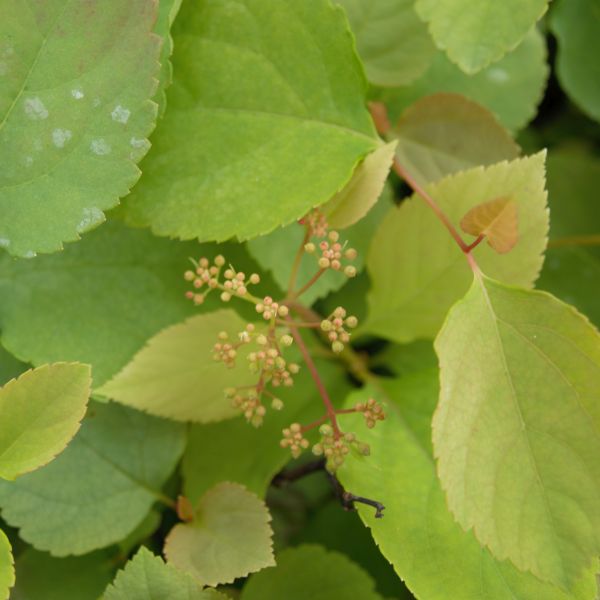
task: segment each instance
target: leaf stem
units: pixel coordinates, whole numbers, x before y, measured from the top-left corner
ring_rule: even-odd
[[[298,330],[294,325],[292,319],[288,316],[286,319],[291,333],[295,340],[307,366],[319,393],[325,406],[326,412],[334,431],[334,435],[336,439],[341,435],[336,416],[336,412],[312,358]]]
[[[288,295],[288,300],[296,299],[310,288],[327,270],[322,268],[314,274],[312,278],[303,285],[299,290]]]
[[[296,284],[299,269],[304,251],[304,247],[307,243],[310,237],[310,226],[306,223],[304,236],[300,246],[297,251],[293,264],[288,285],[288,296],[292,294]]]

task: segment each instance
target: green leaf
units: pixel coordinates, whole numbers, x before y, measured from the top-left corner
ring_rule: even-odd
[[[392,132],[399,137],[396,155],[399,161],[421,185],[441,179],[447,175],[476,166],[493,164],[505,160],[515,159],[519,154],[519,149],[508,133],[488,110],[458,94],[439,93],[422,98],[406,109]]]
[[[548,0],[479,0],[475,2],[468,0],[416,0],[416,10],[420,17],[429,24],[429,29],[437,46],[446,52],[450,59],[454,62],[466,73],[473,74],[499,59],[519,44],[527,33],[547,9]]]
[[[199,310],[183,297],[190,284],[183,280],[183,273],[189,266],[189,258],[205,254],[212,257],[222,251],[241,271],[252,272],[257,267],[238,246],[219,247],[177,242],[156,238],[146,231],[129,229],[115,220],[86,236],[80,243],[70,245],[60,254],[39,257],[34,261],[15,261],[6,256],[0,256],[0,324],[3,345],[18,358],[37,365],[63,360],[84,362],[93,365],[94,385],[99,386],[127,364],[148,339],[165,327],[181,321]],[[218,295],[213,294],[202,307],[207,310],[221,305]],[[267,278],[262,278],[267,293],[277,293]]]
[[[0,432],[0,477],[10,480],[45,465],[61,453],[79,429],[81,420],[84,416],[91,389],[91,371],[88,365],[77,363],[56,363],[25,372],[17,378],[10,381],[0,389],[0,421],[2,425]]]
[[[449,61],[443,52],[437,53],[430,67],[423,76],[409,86],[395,89],[380,90],[377,95],[388,107],[391,119],[396,120],[405,108],[421,97],[438,92],[449,92],[458,93],[486,107],[495,114],[503,125],[511,130],[517,130],[525,126],[536,114],[536,108],[542,98],[549,70],[546,61],[546,47],[545,38],[534,28],[528,34],[517,48],[508,54],[501,60],[472,76],[467,75]]]
[[[440,402],[433,421],[433,441],[438,464],[438,471],[451,510],[463,528],[472,528],[479,541],[501,559],[508,558],[519,568],[530,571],[542,579],[570,589],[583,570],[600,551],[600,461],[600,336],[584,317],[549,294],[508,287],[478,274],[466,297],[453,307],[435,345],[440,360],[441,378]]]
[[[560,0],[553,3],[550,21],[551,29],[558,39],[557,74],[562,87],[578,106],[587,114],[600,122],[600,67],[596,58],[600,53],[600,7],[596,0]]]
[[[2,0],[0,4],[0,72],[3,82],[0,93],[0,245],[16,256],[32,257],[38,252],[52,252],[62,249],[63,242],[78,240],[80,235],[104,221],[103,211],[118,204],[119,198],[127,194],[141,174],[136,165],[149,148],[147,137],[154,127],[157,106],[151,101],[155,91],[160,39],[152,33],[156,12],[156,2],[108,0],[98,7],[83,0],[60,0],[32,4]]]
[[[10,600],[97,600],[112,579],[113,563],[109,554],[101,551],[79,557],[55,558],[46,553],[40,552],[28,547],[18,558],[16,564],[16,584]]]
[[[361,415],[346,415],[345,427],[371,446],[371,454],[368,458],[351,454],[338,474],[343,485],[354,493],[379,500],[386,506],[384,519],[375,519],[372,507],[358,505],[358,512],[371,532],[383,555],[390,561],[416,597],[431,600],[542,600],[590,600],[595,586],[593,573],[589,573],[570,595],[519,570],[508,562],[499,562],[485,549],[480,546],[472,533],[464,531],[449,512],[436,473],[435,464],[427,444],[431,431],[414,431],[403,418],[405,402],[417,404],[419,400],[410,398],[418,391],[419,381],[425,383],[427,375],[416,374],[385,383],[385,396],[367,389],[350,396],[346,405],[350,406],[371,396],[387,400],[387,418],[373,429],[367,430]],[[437,373],[430,369],[428,387],[432,396],[424,402],[431,414],[437,398]],[[423,417],[429,411],[424,406]]]
[[[28,369],[28,365],[20,361],[6,350],[3,346],[0,345],[0,385],[3,385],[10,380],[17,377]]]
[[[589,154],[564,150],[552,152],[548,161],[548,178],[549,200],[552,217],[550,231],[550,242],[545,263],[539,282],[539,287],[548,290],[568,303],[573,304],[600,327],[600,247],[581,243],[580,237],[598,236],[600,232],[597,215],[597,203],[595,199],[600,178],[600,160]]]
[[[303,242],[304,228],[295,223],[288,226],[276,229],[268,235],[259,237],[247,242],[248,251],[263,267],[271,272],[275,280],[282,289],[287,289],[290,275],[291,261]],[[390,206],[392,192],[391,188],[386,188],[381,198],[365,217],[341,232],[340,238],[348,242],[348,246],[357,249],[357,258],[351,261],[359,273],[363,268],[370,240]],[[330,292],[338,290],[349,280],[343,273],[330,270],[317,280],[301,297],[303,303],[310,305],[320,298],[327,296]],[[298,289],[307,282],[319,269],[316,256],[304,253],[298,271]],[[280,259],[285,256],[290,257],[290,261]]]
[[[413,0],[335,0],[344,7],[352,29],[356,37],[357,49],[364,65],[368,80],[375,85],[392,86],[406,85],[421,75],[428,67],[435,52],[435,47],[425,26],[419,19],[415,11]]]
[[[11,545],[8,539],[2,530],[0,530],[0,600],[8,600],[10,593],[10,588],[14,585],[15,581],[14,562]]]
[[[155,25],[154,30],[163,40],[161,47],[160,60],[161,66],[158,78],[158,87],[154,99],[158,105],[158,115],[162,117],[166,108],[166,89],[172,84],[172,64],[170,60],[173,50],[173,40],[170,31],[181,5],[182,0],[160,0],[157,20]]]
[[[148,550],[142,547],[137,553],[117,575],[114,581],[107,589],[101,600],[157,600],[161,599],[176,600],[225,600],[226,597],[214,590],[204,589],[188,575],[164,563],[160,557],[154,555]]]
[[[364,600],[381,600],[381,596],[376,593],[374,582],[367,573],[343,554],[326,550],[319,545],[305,545],[287,549],[277,555],[277,567],[253,575],[243,589],[242,600],[259,600],[281,598],[288,600],[345,600],[349,598]]]
[[[64,452],[47,466],[12,482],[0,482],[0,502],[3,518],[12,526],[20,528],[20,536],[39,550],[48,550],[55,556],[78,555],[116,543],[136,528],[144,519],[154,502],[164,500],[160,488],[172,472],[182,453],[185,441],[185,430],[182,425],[161,420],[118,405],[93,404],[78,434]]]
[[[277,390],[277,396],[284,401],[284,408],[280,411],[268,410],[263,423],[259,428],[252,427],[243,417],[222,422],[191,426],[181,468],[184,494],[195,505],[203,493],[224,479],[242,484],[250,491],[261,497],[265,497],[270,481],[290,459],[289,449],[282,449],[279,444],[282,437],[282,429],[294,422],[311,422],[323,415],[322,403],[307,369],[303,367],[294,378],[294,386]],[[338,364],[316,358],[315,362],[322,380],[332,398],[344,398],[349,389],[344,370]]]
[[[244,386],[255,382],[258,377],[248,370],[247,354],[251,351],[251,346],[243,346],[239,349],[235,368],[229,368],[212,358],[214,344],[218,342],[221,330],[227,332],[230,339],[237,340],[239,333],[245,330],[246,323],[231,308],[195,316],[182,323],[165,329],[149,340],[147,344],[122,371],[96,391],[100,394],[127,405],[152,414],[177,420],[206,423],[229,418],[239,413],[224,395],[225,388]]]
[[[217,485],[203,495],[197,506],[195,519],[190,523],[176,525],[169,534],[166,540],[164,551],[167,561],[177,568],[190,574],[203,585],[213,585],[232,582],[239,577],[244,577],[251,573],[275,564],[272,549],[272,531],[269,524],[271,519],[268,509],[262,501],[239,484],[224,482]]]
[[[344,229],[355,224],[366,215],[381,196],[388,175],[391,167],[397,142],[393,141],[381,146],[376,150],[368,155],[358,166],[348,184],[330,200],[320,208],[321,212],[326,216],[328,225],[335,229]]]
[[[367,264],[372,283],[369,299],[369,319],[360,331],[374,333],[399,342],[406,342],[423,337],[435,337],[448,310],[468,289],[472,279],[471,270],[463,253],[432,211],[420,197],[414,196],[389,213],[373,239]],[[485,272],[505,282],[530,287],[535,280],[542,265],[548,227],[548,215],[544,185],[544,166],[545,152],[483,168],[476,168],[450,176],[425,188],[455,224],[475,205],[502,196],[511,196],[519,211],[519,242],[508,255],[500,255],[487,245],[481,244],[472,252],[478,263]]]
[[[365,83],[342,9],[333,7],[328,0],[315,0],[309,4],[292,0],[250,0],[214,2],[204,1],[184,4],[175,28],[174,82],[168,93],[169,107],[153,139],[153,148],[142,166],[144,176],[125,205],[130,223],[151,226],[154,232],[182,239],[222,240],[235,236],[244,239],[269,232],[304,215],[310,208],[328,200],[346,184],[359,160],[379,145],[364,101]]]

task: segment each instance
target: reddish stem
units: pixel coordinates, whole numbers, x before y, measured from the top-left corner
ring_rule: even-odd
[[[329,416],[326,414],[320,418],[306,425],[302,426],[302,432],[306,432],[309,431],[322,424],[326,421],[328,420]]]
[[[327,416],[331,422],[334,432],[334,436],[337,440],[341,434],[336,417],[336,412],[309,352],[298,330],[293,324],[293,320],[287,315],[286,319],[291,333],[295,340],[318,390],[326,409]]]
[[[302,294],[306,291],[325,273],[326,269],[321,268],[306,284],[304,284],[297,292],[289,294],[288,298],[292,299],[296,299]]]
[[[288,295],[292,294],[295,286],[298,273],[300,265],[304,251],[304,247],[307,243],[310,237],[310,227],[307,225],[305,225],[305,232],[303,240],[296,254],[290,275],[288,286]]]
[[[467,253],[469,253],[482,242],[485,238],[485,234],[480,234],[471,244],[467,246]]]

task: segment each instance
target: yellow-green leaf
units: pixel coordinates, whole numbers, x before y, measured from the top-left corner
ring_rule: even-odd
[[[475,206],[468,211],[462,219],[460,223],[462,230],[474,236],[485,236],[488,244],[499,253],[507,253],[518,243],[518,212],[516,204],[509,197],[501,197]]]
[[[96,392],[119,402],[149,413],[182,421],[213,422],[234,416],[237,412],[224,394],[225,388],[254,384],[257,376],[249,371],[246,358],[248,347],[243,346],[239,349],[235,368],[227,368],[223,363],[213,360],[213,345],[219,341],[218,334],[222,331],[227,332],[230,339],[237,340],[239,333],[245,330],[246,323],[231,309],[223,309],[213,312],[195,316],[180,324],[169,327],[150,339],[145,347],[111,380],[99,388]]]
[[[473,529],[476,537],[500,559],[508,558],[518,567],[568,590],[600,551],[600,355],[600,336],[584,317],[549,294],[508,287],[478,274],[466,296],[454,306],[435,343],[441,370],[440,402],[433,421],[433,439],[439,474],[451,510],[463,528]]]
[[[236,578],[244,576],[275,564],[272,547],[272,531],[270,525],[271,517],[265,504],[256,496],[239,484],[224,482],[217,485],[202,496],[196,508],[196,519],[188,524],[178,524],[170,531],[165,544],[164,552],[168,562],[177,568],[190,574],[203,585],[214,585],[233,582]]]
[[[0,529],[0,600],[8,600],[10,593],[10,588],[14,585],[15,581],[14,561],[12,553],[12,549],[9,541],[4,532]]]
[[[422,337],[433,338],[438,331],[450,306],[465,294],[472,281],[471,270],[463,253],[433,212],[420,197],[414,196],[392,209],[373,238],[367,264],[372,283],[369,299],[369,317],[362,329],[399,342],[406,342]],[[532,156],[460,172],[425,188],[456,226],[465,213],[473,207],[494,197],[511,197],[519,211],[519,242],[510,254],[500,255],[485,244],[479,244],[472,252],[484,272],[504,282],[529,287],[537,277],[543,262],[543,253],[547,243],[548,220],[545,186],[544,151]]]
[[[91,388],[91,370],[89,366],[78,363],[57,363],[30,370],[10,381],[0,389],[0,477],[11,480],[18,476],[38,468],[49,462],[64,449],[80,427],[80,422],[84,415]]]

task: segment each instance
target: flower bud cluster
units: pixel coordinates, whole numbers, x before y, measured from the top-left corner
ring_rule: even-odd
[[[320,426],[319,431],[321,438],[320,442],[314,445],[312,449],[313,453],[318,456],[324,456],[326,459],[326,468],[331,472],[337,470],[343,463],[346,456],[353,446],[361,455],[369,455],[370,449],[368,445],[357,440],[355,434],[351,433],[341,433],[336,436],[332,427],[328,423]]]
[[[225,270],[224,275],[225,280],[223,284],[223,290],[220,297],[222,301],[227,302],[231,300],[232,296],[236,295],[243,298],[248,292],[248,287],[251,283],[254,285],[260,283],[260,277],[257,273],[253,273],[247,278],[245,273],[241,272],[237,272],[231,267]]]
[[[309,214],[299,222],[308,226],[309,236],[312,237],[322,238],[327,235],[328,225],[325,215],[316,209],[309,213]]]
[[[264,416],[266,413],[266,407],[261,403],[260,394],[257,390],[253,388],[243,393],[237,391],[233,388],[226,390],[226,394],[231,398],[233,406],[239,410],[243,414],[247,421],[255,427],[258,427],[262,424]]]
[[[276,302],[269,296],[265,296],[263,301],[256,304],[256,312],[262,315],[263,318],[268,321],[276,318],[277,317],[285,317],[289,314],[289,310],[287,306]]]
[[[194,302],[194,304],[199,305],[203,303],[208,293],[219,286],[219,279],[220,271],[225,263],[225,258],[221,255],[217,255],[214,260],[212,265],[206,257],[200,258],[198,262],[192,260],[195,270],[187,270],[184,274],[184,279],[192,283],[194,290],[186,292],[186,297]],[[207,288],[204,293],[198,291],[203,288]]]
[[[283,437],[279,444],[283,448],[289,448],[293,457],[298,458],[304,449],[309,448],[309,441],[302,435],[302,426],[298,423],[293,423],[287,428],[283,429]]]
[[[257,336],[256,341],[259,346],[258,352],[251,352],[248,356],[250,370],[255,373],[261,373],[261,376],[265,382],[270,382],[273,387],[285,386],[289,387],[293,385],[293,375],[298,373],[300,367],[295,363],[287,363],[273,337],[261,334]],[[288,340],[291,336],[283,335],[281,339],[285,344],[289,345]]]
[[[331,345],[333,352],[340,353],[344,348],[344,344],[348,343],[351,335],[346,329],[346,327],[351,329],[356,327],[358,323],[357,317],[351,315],[347,316],[346,310],[341,307],[337,307],[329,317],[321,322],[320,326],[322,331],[326,333]]]
[[[218,335],[219,341],[213,345],[213,359],[218,362],[223,362],[227,368],[233,368],[235,365],[235,360],[237,356],[237,350],[240,346],[249,341],[245,339],[240,339],[240,342],[234,344],[230,342],[227,332],[221,331]]]
[[[363,413],[366,424],[368,428],[373,428],[377,421],[385,420],[385,413],[382,405],[372,398],[369,398],[366,403],[357,403],[355,406],[355,411]]]
[[[355,259],[357,255],[357,251],[351,247],[344,250],[343,246],[339,241],[339,233],[336,231],[330,231],[327,236],[329,241],[325,240],[321,241],[318,245],[321,255],[318,259],[318,264],[321,269],[331,269],[337,271],[343,270],[344,274],[350,278],[356,276],[357,272],[356,268],[352,265],[348,265],[344,266],[343,261],[345,259],[351,261]],[[304,251],[310,254],[316,253],[317,247],[314,243],[310,242],[304,245]]]

